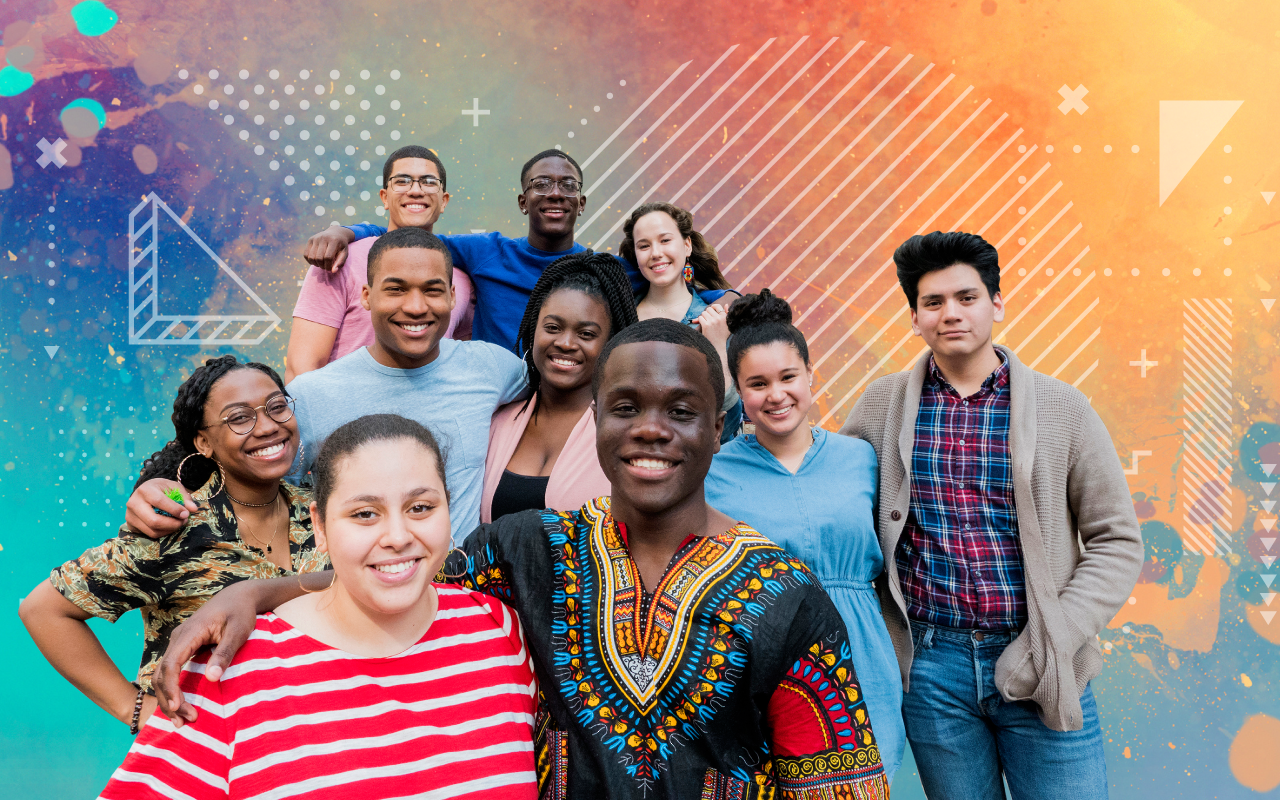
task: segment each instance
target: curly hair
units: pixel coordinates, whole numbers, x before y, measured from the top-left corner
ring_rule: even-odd
[[[526,367],[528,383],[534,394],[538,393],[542,377],[534,364],[533,343],[542,308],[549,296],[558,290],[569,289],[580,291],[601,301],[608,311],[610,320],[609,338],[638,321],[634,297],[628,277],[613,256],[588,250],[560,257],[544,270],[530,295],[517,335],[517,350],[522,352]]]
[[[178,479],[178,470],[184,458],[196,453],[194,440],[198,432],[205,427],[204,410],[212,389],[221,378],[234,371],[242,369],[255,369],[268,376],[287,395],[283,381],[273,368],[258,362],[239,362],[232,354],[206,360],[203,365],[195,369],[179,388],[171,417],[175,432],[174,438],[143,462],[135,487],[153,478]],[[189,490],[199,489],[216,469],[215,463],[209,458],[192,459],[184,470],[182,484]]]
[[[703,289],[732,290],[732,286],[720,271],[718,257],[715,250],[700,233],[693,229],[693,216],[691,212],[666,202],[650,202],[637,207],[623,225],[624,237],[619,249],[621,256],[633,267],[638,269],[633,230],[638,220],[651,213],[663,212],[674,220],[682,237],[690,240],[692,250],[689,256],[689,263],[693,270],[695,287]]]
[[[734,301],[728,310],[727,321],[731,336],[728,343],[727,357],[732,379],[737,382],[739,364],[747,351],[754,347],[782,341],[793,346],[807,367],[811,363],[805,336],[792,323],[792,310],[786,301],[765,288],[758,294],[748,294]]]

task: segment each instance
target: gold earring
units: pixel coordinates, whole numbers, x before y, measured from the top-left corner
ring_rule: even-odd
[[[444,571],[450,556],[456,551],[462,554],[465,565],[469,559],[464,551],[462,551],[455,544],[452,535],[450,541],[451,547],[450,551],[446,554],[446,559],[439,572],[439,575],[449,580],[458,580],[467,577],[468,571],[464,565],[462,573],[452,574]]]
[[[298,575],[298,582],[301,590],[306,593],[321,593],[332,588],[336,582],[336,571],[331,570],[332,574],[331,582],[329,586],[322,590],[310,590],[306,588],[302,581],[302,576]]]
[[[190,454],[181,461],[177,470],[177,481],[185,487],[186,485],[181,476],[181,471],[187,460],[194,456],[199,455],[213,462],[217,469],[220,480],[218,490],[208,497],[207,500],[211,500],[223,491],[226,483],[225,475],[218,461],[197,451],[197,452]]]

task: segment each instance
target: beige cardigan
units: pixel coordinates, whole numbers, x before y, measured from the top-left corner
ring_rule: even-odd
[[[1082,726],[1081,694],[1103,666],[1097,636],[1130,595],[1145,556],[1140,531],[1121,464],[1105,426],[1082,393],[1068,385],[1024,366],[1008,348],[999,347],[1010,363],[1010,445],[1014,477],[1014,493],[1027,592],[1028,622],[996,662],[996,686],[1007,701],[1034,700],[1046,725],[1055,730],[1079,730]],[[859,399],[840,433],[870,441],[877,453],[879,466],[877,529],[887,568],[876,581],[887,626],[899,659],[904,689],[908,691],[913,645],[894,556],[909,512],[912,458],[916,418],[929,360],[926,354],[911,371],[889,375],[874,382]]]

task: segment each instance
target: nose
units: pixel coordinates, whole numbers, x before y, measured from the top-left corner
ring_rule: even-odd
[[[577,349],[577,338],[572,331],[565,329],[560,332],[553,340],[555,347],[562,351],[571,351]]]
[[[402,511],[392,511],[385,517],[385,526],[379,541],[380,545],[387,549],[398,551],[405,549],[415,538],[409,529],[406,517]]]
[[[267,412],[265,408],[257,411],[258,415],[255,426],[252,433],[255,437],[262,438],[268,438],[276,434],[281,427],[280,423],[276,422]]]
[[[779,403],[786,399],[786,395],[781,384],[776,382],[771,384],[767,387],[766,396],[766,400],[769,402]]]
[[[630,433],[633,439],[647,443],[665,442],[671,440],[671,430],[667,424],[665,415],[659,408],[643,412],[634,418]]]
[[[402,312],[409,315],[418,316],[423,316],[429,312],[429,308],[424,293],[416,290],[408,292],[401,307]]]

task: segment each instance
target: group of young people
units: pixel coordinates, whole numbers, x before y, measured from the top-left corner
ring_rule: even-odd
[[[814,399],[808,344],[781,297],[733,292],[688,212],[666,203],[646,203],[628,216],[618,258],[574,243],[574,223],[586,204],[580,167],[559,149],[538,153],[520,171],[519,209],[529,216],[528,236],[436,236],[431,229],[449,203],[444,165],[431,149],[411,145],[390,155],[382,172],[389,227],[332,228],[311,238],[283,381],[272,367],[223,355],[192,371],[174,401],[175,438],[144,463],[119,535],[53,571],[19,609],[36,644],[60,673],[139,736],[101,796],[108,797],[886,798],[908,740],[929,798],[1096,798],[1108,795],[1100,725],[1090,683],[1103,666],[1096,637],[1134,586],[1144,553],[1123,470],[1102,422],[1079,391],[1030,369],[991,337],[1004,313],[997,250],[975,234],[938,232],[909,239],[894,254],[915,331],[931,349],[912,370],[873,382],[836,435],[807,422]],[[147,636],[136,681],[117,669],[85,623],[90,616],[113,620],[141,608]]]

